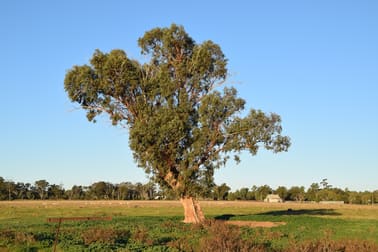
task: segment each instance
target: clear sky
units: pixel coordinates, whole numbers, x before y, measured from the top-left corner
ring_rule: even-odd
[[[142,169],[137,168],[128,145],[128,131],[112,127],[105,118],[96,124],[88,123],[83,111],[75,110],[75,105],[69,102],[63,87],[65,72],[73,66],[87,63],[96,48],[106,52],[115,48],[124,49],[131,58],[143,60],[136,41],[150,28],[168,26],[172,23],[183,25],[192,38],[199,43],[209,39],[220,45],[229,61],[230,82],[247,102],[246,108],[254,108],[282,115],[284,133],[292,138],[292,145],[288,153],[275,154],[264,151],[253,157],[243,153],[241,165],[230,163],[216,173],[216,184],[225,182],[234,189],[266,184],[273,187],[299,185],[307,186],[326,177],[332,186],[354,190],[378,190],[378,1],[328,1],[248,1],[176,1],[97,1],[91,0],[37,1],[2,0],[0,7],[0,176],[18,182],[32,182],[41,179],[70,188],[74,184],[88,185],[99,180],[115,183],[124,181],[145,182],[146,177]]]

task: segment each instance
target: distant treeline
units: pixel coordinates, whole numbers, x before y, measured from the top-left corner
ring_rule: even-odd
[[[125,182],[117,184],[102,181],[94,183],[88,186],[75,185],[70,189],[64,189],[62,185],[51,184],[45,180],[39,180],[34,182],[34,184],[20,182],[16,182],[0,177],[0,200],[102,200],[106,199],[111,200],[141,200],[164,199],[171,200],[179,198],[172,192],[165,190],[161,190],[155,183],[149,182],[145,184],[141,183],[137,183]],[[274,189],[267,185],[247,187],[232,192],[230,187],[225,183],[219,185],[215,185],[205,192],[201,192],[199,198],[211,200],[252,200],[263,201],[268,194],[277,194],[285,201],[312,201],[316,202],[323,201],[343,201],[350,204],[369,204],[378,203],[378,190],[372,191],[352,191],[345,189],[336,188],[327,183],[327,179],[323,179],[320,183],[312,183],[307,189],[303,186],[294,186],[287,188],[284,186],[280,186]]]

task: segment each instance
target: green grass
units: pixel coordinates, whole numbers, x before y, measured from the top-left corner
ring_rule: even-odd
[[[208,219],[284,222],[287,224],[271,228],[230,227],[224,228],[211,235],[211,222],[208,226],[188,225],[181,222],[183,210],[179,202],[151,201],[136,201],[130,202],[120,201],[57,201],[35,201],[33,202],[0,202],[0,251],[51,251],[54,242],[57,223],[48,223],[47,218],[56,217],[113,216],[112,221],[68,221],[61,224],[58,247],[59,251],[160,251],[201,250],[198,246],[206,246],[208,240],[221,233],[227,237],[236,234],[233,247],[241,239],[245,241],[252,241],[270,251],[282,251],[296,243],[325,239],[333,241],[346,240],[368,241],[373,244],[378,244],[378,206],[351,206],[347,205],[339,206],[310,204],[268,204],[248,202],[201,202],[204,212]]]

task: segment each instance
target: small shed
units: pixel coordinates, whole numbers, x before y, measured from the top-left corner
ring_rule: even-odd
[[[275,203],[281,203],[283,202],[279,195],[277,194],[268,194],[266,198],[265,197],[264,202]]]

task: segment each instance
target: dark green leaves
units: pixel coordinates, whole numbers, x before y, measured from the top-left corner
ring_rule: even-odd
[[[143,87],[141,66],[135,61],[130,60],[122,50],[112,50],[109,54],[105,54],[98,50],[96,50],[91,60],[91,66],[86,65],[73,67],[66,75],[65,82],[65,88],[70,99],[74,102],[78,103],[89,112],[87,114],[88,120],[92,121],[95,117],[103,112],[106,112],[115,126],[118,122],[126,121],[131,124],[134,122],[136,114],[138,98],[142,92],[140,91]]]
[[[275,114],[266,114],[258,110],[251,110],[250,114],[243,118],[239,117],[246,101],[237,97],[236,88],[225,88],[223,92],[215,91],[215,87],[221,85],[227,77],[227,61],[220,47],[211,40],[198,44],[186,33],[183,27],[174,24],[167,28],[156,28],[147,32],[137,41],[143,54],[149,56],[149,62],[143,64],[128,58],[124,51],[116,50],[106,53],[96,50],[89,65],[75,66],[67,72],[65,79],[65,89],[71,101],[78,103],[87,111],[87,117],[91,122],[98,114],[107,113],[113,125],[122,124],[130,129],[129,142],[135,158],[140,166],[150,173],[161,186],[168,186],[181,195],[194,195],[204,188],[213,184],[214,169],[224,165],[228,159],[228,152],[238,153],[243,150],[248,150],[254,155],[261,146],[275,152],[286,151],[290,144],[289,138],[281,135],[280,117]],[[236,155],[235,160],[240,161]]]
[[[195,43],[191,37],[186,33],[183,27],[173,24],[168,28],[156,28],[149,31],[145,33],[143,37],[139,38],[138,43],[142,50],[142,54],[151,55],[153,63],[163,63],[169,61],[179,60],[185,57],[190,57]]]
[[[268,115],[261,111],[252,109],[246,117],[242,118],[237,118],[228,126],[226,135],[230,139],[225,147],[226,151],[237,150],[249,150],[252,155],[257,154],[259,147],[263,146],[268,150],[272,150],[275,152],[287,151],[290,145],[290,141],[289,137],[283,136],[280,135],[282,130],[280,117],[276,114],[272,113]]]

